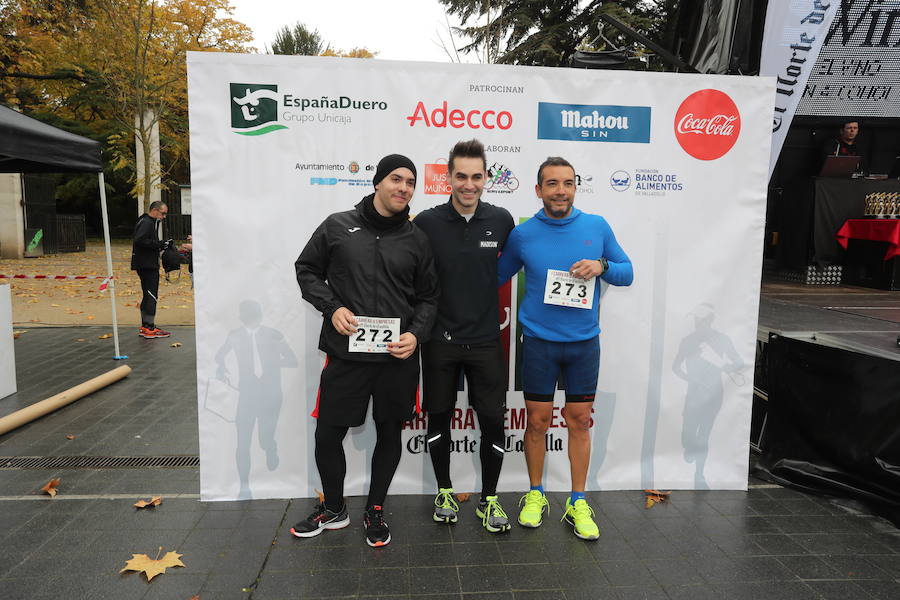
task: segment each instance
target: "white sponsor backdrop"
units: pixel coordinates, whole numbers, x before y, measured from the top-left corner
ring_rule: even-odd
[[[379,158],[394,151],[412,157],[420,177],[411,207],[414,214],[446,200],[434,173],[455,141],[477,137],[486,144],[494,181],[484,199],[509,209],[517,221],[531,216],[541,206],[533,191],[537,166],[549,155],[565,156],[579,174],[578,208],[605,216],[634,264],[635,280],[631,288],[604,288],[601,304],[602,354],[588,489],[703,488],[745,489],[767,174],[774,89],[772,79],[302,57],[191,53],[188,60],[197,320],[196,324],[202,496],[205,500],[312,496],[320,484],[313,457],[314,407],[323,354],[316,349],[321,317],[301,297],[292,265],[316,226],[330,213],[349,209],[371,190],[371,175]],[[421,418],[404,431],[404,454],[390,493],[433,493],[436,487],[422,439],[425,423]],[[523,452],[524,404],[511,366],[506,459],[500,483],[501,492],[527,489]],[[463,393],[452,477],[458,491],[479,490],[477,434]],[[347,435],[347,494],[365,494],[375,430],[370,422]],[[552,490],[570,489],[565,430],[557,418],[550,429],[545,485]],[[553,104],[579,111],[581,117],[573,128],[564,129],[562,109]],[[514,321],[504,333],[517,335]]]

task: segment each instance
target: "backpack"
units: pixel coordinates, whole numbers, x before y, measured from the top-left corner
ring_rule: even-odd
[[[180,271],[180,267],[182,262],[182,257],[173,243],[169,242],[164,249],[160,256],[163,268],[166,274],[167,281],[169,281],[169,273],[173,271]]]

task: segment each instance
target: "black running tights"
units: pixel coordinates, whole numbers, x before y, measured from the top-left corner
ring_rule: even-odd
[[[481,432],[480,457],[482,468],[482,501],[488,496],[495,495],[504,457],[505,439],[503,415],[489,416],[478,413],[478,419]],[[452,484],[450,475],[451,423],[453,411],[442,413],[432,413],[428,415],[428,425],[426,437],[430,456],[439,488],[451,488]]]
[[[338,512],[344,505],[344,483],[346,472],[346,460],[343,445],[343,440],[350,427],[329,425],[318,421],[315,434],[315,457],[323,487],[326,508]],[[402,421],[390,421],[376,424],[377,439],[371,462],[371,477],[367,507],[374,505],[383,505],[391,482],[401,457],[402,449],[401,437]]]

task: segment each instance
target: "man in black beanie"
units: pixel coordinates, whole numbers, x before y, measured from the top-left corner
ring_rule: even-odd
[[[318,348],[326,353],[316,406],[315,455],[325,498],[305,520],[296,523],[290,532],[297,537],[312,537],[327,529],[340,529],[350,524],[343,493],[346,468],[343,441],[349,428],[364,424],[371,396],[377,439],[372,458],[370,488],[364,516],[367,543],[375,548],[389,544],[391,536],[383,515],[383,503],[402,453],[401,425],[417,411],[419,369],[418,344],[427,340],[435,319],[439,285],[428,238],[409,221],[409,204],[416,185],[416,167],[408,157],[393,153],[379,161],[373,181],[375,192],[363,198],[353,210],[332,214],[316,229],[294,265],[303,297],[324,315]]]

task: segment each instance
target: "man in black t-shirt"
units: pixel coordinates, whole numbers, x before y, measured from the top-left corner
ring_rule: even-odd
[[[428,415],[427,444],[438,485],[433,520],[440,523],[456,523],[459,509],[450,479],[451,424],[461,372],[466,376],[470,406],[476,411],[481,432],[480,453],[483,486],[476,513],[486,531],[498,533],[510,530],[509,520],[498,500],[496,490],[505,450],[504,420],[506,411],[507,371],[504,349],[500,339],[497,280],[497,257],[515,223],[506,209],[481,201],[486,175],[486,157],[481,142],[473,140],[456,143],[449,156],[448,167],[451,195],[447,203],[422,212],[413,222],[428,235],[433,251],[441,289],[436,319],[430,340],[422,349],[424,407]]]

